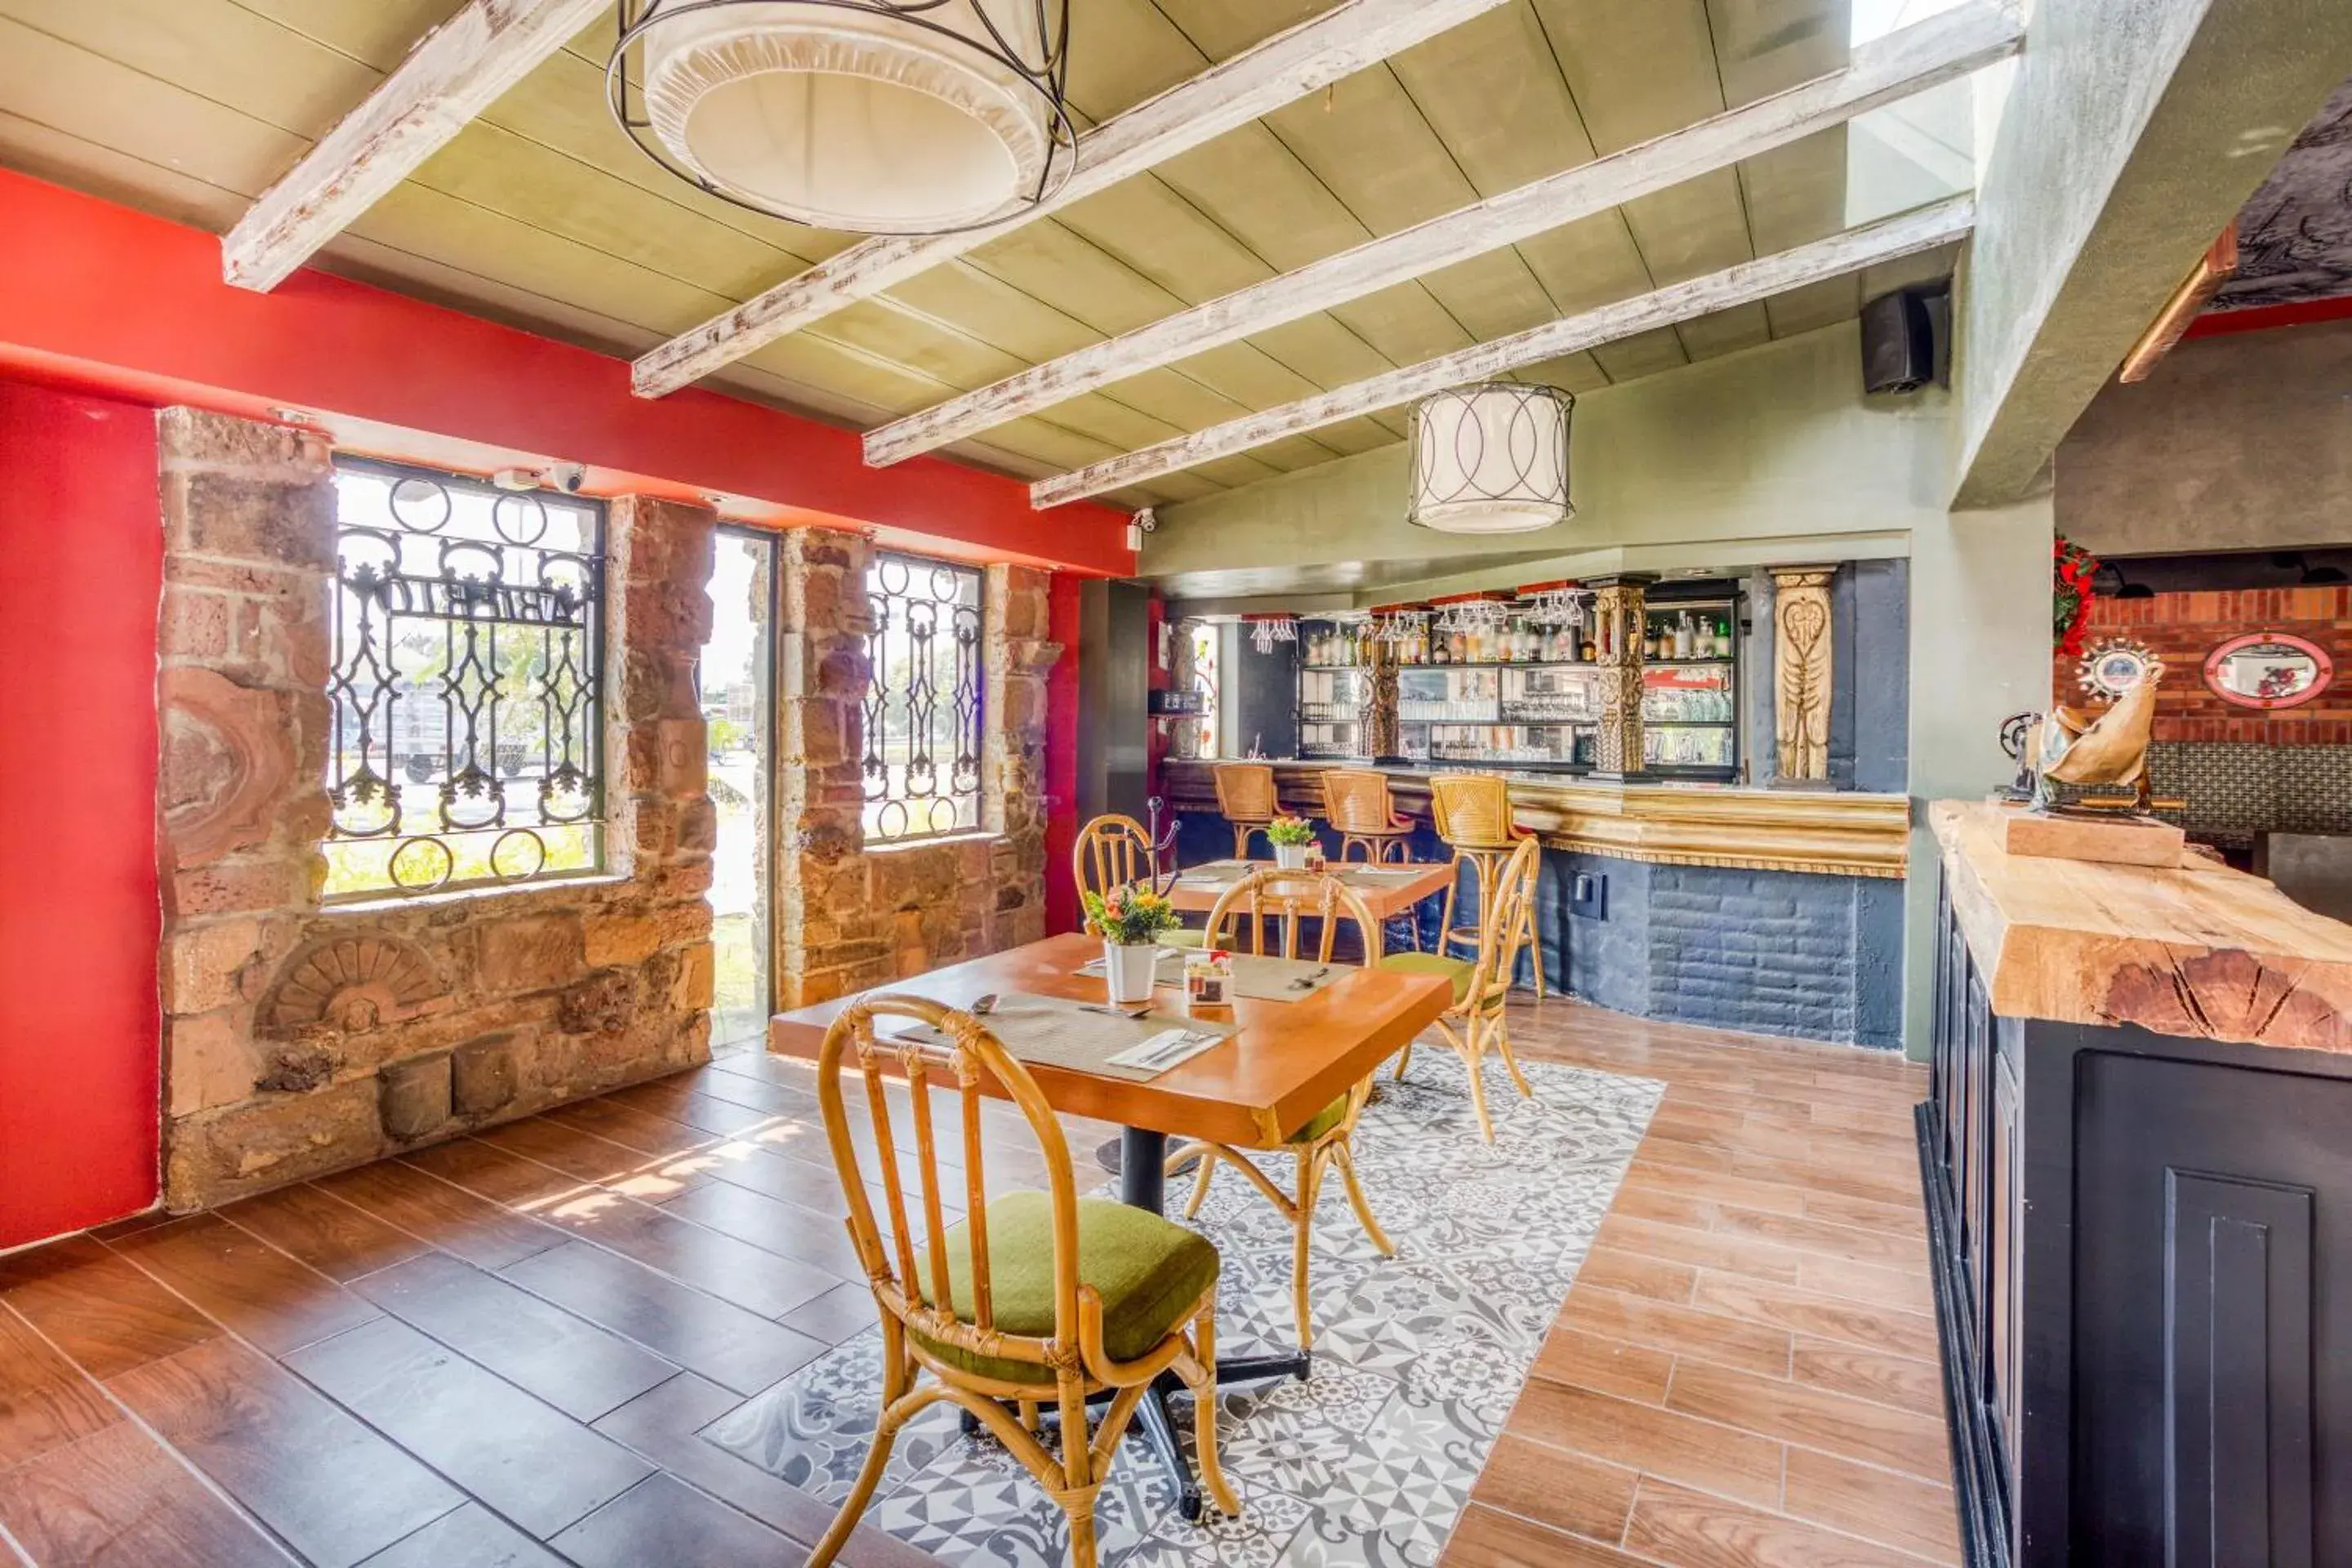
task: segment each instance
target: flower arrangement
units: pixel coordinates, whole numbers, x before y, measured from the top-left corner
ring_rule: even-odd
[[[1285,815],[1274,816],[1266,830],[1267,839],[1276,846],[1303,846],[1314,842],[1315,833],[1311,822],[1301,816]]]
[[[1100,895],[1088,890],[1083,894],[1087,931],[1118,945],[1131,946],[1153,943],[1161,932],[1181,924],[1181,918],[1169,899],[1140,883],[1114,888]]]
[[[2088,551],[2060,535],[2053,541],[2053,639],[2060,653],[2071,658],[2082,655],[2090,606],[2095,595],[2093,578],[2100,563]]]

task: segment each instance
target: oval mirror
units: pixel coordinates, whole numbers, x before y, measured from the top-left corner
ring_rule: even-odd
[[[2233,705],[2266,710],[2291,708],[2311,700],[2326,689],[2333,677],[2332,661],[2326,650],[2306,639],[2290,634],[2258,632],[2233,638],[2214,648],[2204,664],[2204,678],[2209,689]]]

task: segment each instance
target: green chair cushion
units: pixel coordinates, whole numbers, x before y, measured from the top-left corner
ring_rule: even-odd
[[[1200,949],[1205,946],[1205,929],[1179,927],[1164,931],[1155,939],[1160,946],[1182,949]]]
[[[1214,1246],[1197,1234],[1140,1208],[1101,1198],[1077,1202],[1079,1282],[1094,1288],[1103,1299],[1105,1348],[1115,1360],[1134,1360],[1158,1345],[1218,1279],[1220,1258]],[[1043,1338],[1055,1333],[1052,1205],[1048,1194],[1024,1191],[991,1201],[986,1211],[993,1326],[1006,1334]],[[1008,1382],[1052,1383],[1053,1370],[1034,1363],[986,1356],[916,1333],[914,1338],[941,1362],[979,1375]],[[969,1322],[973,1313],[968,1226],[958,1222],[945,1236],[953,1311]]]
[[[1475,964],[1471,962],[1433,953],[1401,952],[1381,958],[1380,967],[1399,973],[1442,975],[1448,979],[1453,988],[1453,1001],[1458,1006],[1466,996],[1475,975]]]
[[[1328,1105],[1307,1123],[1286,1139],[1286,1142],[1302,1144],[1310,1142],[1334,1128],[1345,1118],[1348,1107],[1348,1096],[1344,1093]]]

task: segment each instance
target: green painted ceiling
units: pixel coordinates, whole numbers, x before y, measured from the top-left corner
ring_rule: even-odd
[[[712,384],[846,424],[869,426],[1214,296],[1835,68],[1846,58],[1847,0],[1514,0],[1513,4],[750,356]],[[635,354],[850,243],[851,237],[761,218],[700,195],[656,168],[609,122],[602,93],[609,17],[549,60],[335,241],[319,261],[332,269],[616,353]],[[218,231],[364,95],[456,0],[0,0],[0,163]],[[1843,225],[1843,132],[1830,132],[1507,249],[1143,375],[992,431],[950,454],[1026,478],[1069,468],[1835,231]],[[1073,0],[1072,98],[1089,120],[1112,114],[1324,8],[1315,0]],[[1555,362],[1534,374],[1575,391],[1635,377],[1849,318],[1882,279],[1842,279]],[[1109,497],[1133,506],[1194,497],[1401,439],[1402,417],[1384,414],[1290,439]]]

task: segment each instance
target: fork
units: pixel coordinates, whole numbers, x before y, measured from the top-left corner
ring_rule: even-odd
[[[1310,975],[1296,979],[1290,983],[1292,988],[1303,990],[1311,990],[1330,973],[1329,966],[1326,965]]]

